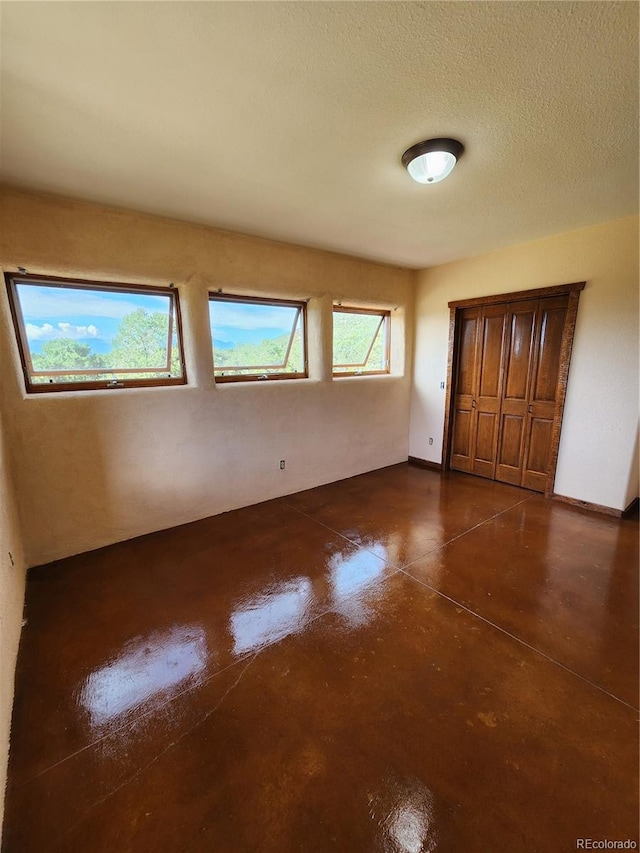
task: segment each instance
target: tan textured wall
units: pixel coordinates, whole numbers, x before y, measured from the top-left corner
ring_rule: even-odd
[[[185,388],[135,389],[25,396],[19,372],[17,348],[12,333],[0,336],[0,359],[10,367],[5,404],[9,450],[16,461],[15,476],[28,565],[38,564],[110,543],[406,460],[408,445],[411,337],[403,333],[413,322],[414,272],[393,267],[98,206],[4,190],[0,195],[0,263],[5,270],[22,266],[33,272],[132,282],[175,283],[180,292],[189,383]],[[230,292],[309,298],[310,380],[214,386],[209,336],[207,290],[221,287]],[[333,299],[392,307],[393,376],[330,380],[331,303]],[[5,322],[9,306],[4,291],[0,303]],[[281,458],[287,459],[285,472],[278,469]]]
[[[629,217],[420,272],[418,279],[410,447],[410,455],[432,461],[441,462],[445,392],[438,387],[446,377],[449,301],[586,280],[580,300],[563,423],[555,487],[556,493],[622,510],[638,493],[637,444],[638,420],[638,217]]]
[[[0,411],[0,836],[2,824],[8,750],[13,698],[14,677],[22,620],[25,585],[25,573],[10,464],[11,458],[7,448],[2,415]]]

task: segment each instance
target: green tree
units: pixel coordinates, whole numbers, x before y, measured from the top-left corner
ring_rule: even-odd
[[[257,343],[236,344],[233,348],[225,349],[217,349],[214,353],[214,361],[216,369],[222,369],[226,366],[244,367],[246,373],[294,372],[298,373],[304,371],[300,333],[296,330],[287,364],[285,368],[280,367],[285,357],[290,335],[286,334],[273,338],[264,339]],[[268,365],[278,366],[271,369],[264,369]]]
[[[43,371],[102,368],[105,373],[86,375],[69,373],[55,377],[37,377],[35,381],[44,382],[56,381],[63,382],[103,379],[136,378],[150,376],[143,370],[150,368],[163,368],[167,361],[168,315],[161,312],[149,312],[143,309],[138,309],[124,316],[113,339],[111,351],[104,355],[92,352],[90,344],[77,341],[70,338],[61,338],[45,342],[40,353],[31,355],[35,371]],[[173,376],[182,375],[177,335],[173,333],[170,369]],[[123,374],[118,371],[127,368],[141,368],[141,374]]]
[[[161,312],[149,312],[144,309],[138,309],[122,318],[112,344],[112,349],[108,357],[109,366],[117,372],[117,368],[158,368],[166,364],[167,356],[168,315]],[[171,375],[180,375],[181,371],[179,354],[176,335],[174,335],[172,344]]]
[[[362,364],[380,323],[380,315],[372,315],[335,312],[333,316],[334,333],[333,338],[333,352],[334,364]],[[376,370],[384,369],[384,336],[381,327],[377,333],[371,353],[365,365],[359,369]]]
[[[45,342],[42,346],[40,353],[32,355],[32,363],[35,371],[51,371],[56,370],[101,368],[105,366],[103,356],[92,352],[90,346],[69,338],[60,338]],[[56,377],[36,377],[36,381],[43,382],[58,381],[69,382],[98,378],[94,375],[89,376],[70,373]]]
[[[40,353],[32,356],[34,368],[38,370],[57,370],[71,368],[86,369],[104,366],[98,354],[92,353],[89,345],[77,341],[70,338],[60,338],[45,342],[42,346]]]

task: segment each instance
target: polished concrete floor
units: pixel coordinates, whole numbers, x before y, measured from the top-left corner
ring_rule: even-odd
[[[27,618],[19,658],[3,850],[13,853],[163,851],[350,853],[444,851],[454,853],[576,850],[576,839],[637,840],[638,520],[620,521],[569,507],[508,485],[401,465],[105,548],[29,572]]]

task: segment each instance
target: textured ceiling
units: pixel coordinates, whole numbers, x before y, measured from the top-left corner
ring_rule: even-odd
[[[5,2],[0,3],[2,50],[2,120],[0,178],[13,185],[72,196],[415,267],[424,267],[634,213],[638,206],[638,4],[634,2],[138,2]],[[458,137],[468,149],[449,179],[434,186],[415,185],[399,163],[404,148],[422,139],[442,135]]]

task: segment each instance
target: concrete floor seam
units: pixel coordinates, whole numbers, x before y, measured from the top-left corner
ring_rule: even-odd
[[[156,712],[157,709],[151,709],[135,716],[121,726],[87,744],[80,749],[72,752],[15,787],[22,788],[27,786],[42,776],[59,766],[98,745],[109,738],[123,731]],[[256,654],[247,654],[227,666],[213,672],[201,682],[168,698],[161,706],[165,708],[175,701],[196,691],[221,674],[235,667],[250,659],[250,663],[262,652],[283,642],[291,636],[295,635],[297,631],[291,631],[264,644]],[[303,625],[306,628],[324,617],[337,612],[334,607],[328,607],[312,617]],[[390,564],[384,564],[393,569],[382,582],[383,585],[402,570]],[[346,596],[342,600],[343,604],[359,595],[358,590],[350,595]],[[199,721],[203,721],[215,710],[215,708]],[[371,555],[382,561],[377,555]],[[362,547],[358,550],[367,550]],[[197,727],[198,723],[192,729]]]
[[[408,573],[405,569],[399,569],[403,574],[417,583],[442,597],[455,606],[463,609],[471,615],[497,630],[519,644],[539,655],[568,673],[601,692],[617,702],[623,705],[636,713],[640,713],[639,709],[585,677],[523,640],[512,634],[508,631],[460,602],[432,586]]]
[[[88,743],[81,748],[70,753],[26,780],[15,786],[17,788],[24,788],[46,774],[68,761],[72,760],[83,753],[97,746],[109,738],[124,731],[155,713],[157,709],[153,708],[136,715],[119,727],[111,730],[106,734]],[[215,678],[235,667],[239,666],[248,659],[257,656],[248,654],[243,657],[212,673],[201,682],[175,694],[167,699],[162,706],[164,708],[179,699],[201,688]]]
[[[191,734],[208,719],[220,708],[227,697],[238,685],[251,665],[263,650],[252,655],[236,680],[225,692],[221,698],[212,709],[205,714],[200,720],[182,734],[174,741],[167,745],[165,749],[158,753],[145,765],[141,767],[125,781],[110,791],[84,811],[80,819],[67,829],[61,839],[62,840],[72,833],[91,811],[97,808],[113,796],[133,782],[161,758]]]
[[[536,495],[532,494],[525,498],[485,519],[479,522],[475,525],[465,530],[443,543],[432,549],[420,554],[409,562],[399,565],[390,561],[386,561],[386,564],[398,570],[402,570],[407,568],[414,563],[425,558],[480,527],[520,505],[532,499]],[[282,501],[286,506],[309,520],[340,537],[356,547],[366,551],[373,556],[381,560],[383,559],[374,552],[361,544],[349,538],[344,534],[293,505],[282,499]]]
[[[458,534],[440,545],[424,553],[400,567],[403,572],[415,563],[431,555],[473,532],[479,528],[532,499],[536,495],[529,495],[529,496],[506,508]]]
[[[287,502],[283,498],[283,502],[285,506],[307,519],[340,537],[353,546],[365,551],[398,571],[401,567],[389,561],[385,561],[371,550],[350,539],[342,533],[338,531],[321,521],[320,521],[297,507]]]
[[[178,699],[199,689],[222,673],[239,666],[245,661],[249,661],[234,684],[228,689],[221,700],[184,734],[156,756],[128,780],[110,792],[94,804],[92,808],[96,807],[129,783],[185,737],[196,729],[218,709],[224,699],[240,681],[249,667],[258,656],[263,652],[282,643],[297,632],[293,631],[275,639],[271,642],[266,644],[256,653],[252,655],[248,655],[213,673],[202,682],[167,699],[162,708],[166,707]],[[115,735],[155,712],[155,708],[141,714],[128,722],[121,727],[86,745],[81,749],[69,754],[16,787],[20,788],[25,787],[50,771]],[[327,616],[337,613],[336,609],[331,607],[315,615],[305,623],[305,628]],[[383,586],[393,577],[400,573],[401,569],[391,566],[394,570],[382,581]],[[357,596],[358,591],[342,599],[344,603]]]

